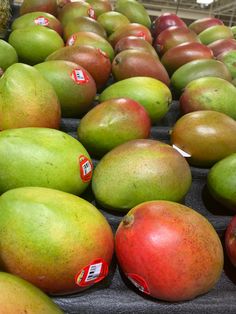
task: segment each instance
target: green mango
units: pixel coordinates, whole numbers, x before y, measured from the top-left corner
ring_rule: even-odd
[[[208,45],[211,43],[212,43],[217,40],[222,39],[233,38],[233,33],[230,27],[223,25],[215,25],[210,27],[209,27],[201,32],[202,33],[198,34],[198,37],[200,40],[204,45]]]
[[[57,0],[24,0],[21,5],[20,8],[20,15],[22,15],[31,12],[40,11],[47,12],[53,15],[56,15],[57,13]]]
[[[107,35],[111,35],[118,27],[129,24],[130,22],[128,18],[123,14],[115,11],[109,11],[100,15],[97,19],[98,22],[103,26],[107,33]]]
[[[115,11],[116,11],[123,14],[128,18],[131,23],[138,23],[143,25],[150,29],[151,25],[151,20],[146,9],[145,8],[142,3],[139,2],[134,0],[117,0],[115,6]]]
[[[101,93],[99,97],[99,101],[102,102],[114,98],[120,98],[125,97],[130,98],[140,103],[147,111],[151,119],[153,124],[162,118],[169,110],[172,99],[171,91],[165,84],[158,80],[150,77],[143,77],[139,76],[126,79],[119,81],[109,86]]]
[[[236,179],[236,153],[234,153],[221,160],[214,165],[210,170],[207,177],[207,185],[210,193],[213,197],[227,208],[236,211],[236,183],[235,185]]]
[[[224,63],[220,61],[213,59],[200,59],[198,60],[194,60],[184,64],[175,71],[171,77],[171,84],[173,88],[177,93],[181,93],[187,85],[187,84],[196,79],[206,77],[218,77],[230,81],[233,79],[228,69]]]
[[[34,68],[28,65],[20,63],[16,63],[7,68],[0,80],[0,130],[24,127],[40,127],[59,128],[60,124],[61,112],[59,100],[51,84]]]
[[[18,55],[20,62],[27,63],[25,64],[33,65],[44,61],[48,55],[60,48],[65,46],[63,40],[57,32],[53,30],[43,26],[38,25],[36,26],[31,26],[23,28],[17,29],[11,32],[8,41],[15,49]]]
[[[54,294],[63,294],[81,291],[106,277],[113,253],[113,233],[107,220],[97,208],[87,201],[74,195],[57,190],[39,187],[23,187],[8,191],[0,196],[0,255],[1,267],[11,273],[16,274],[47,293]],[[95,265],[101,262],[102,269],[90,280],[86,280],[87,273],[83,273],[87,266]],[[46,311],[40,313],[51,314]]]
[[[231,50],[218,56],[217,59],[218,59],[226,65],[229,71],[230,72],[233,79],[233,80],[236,79],[236,50]]]
[[[14,47],[12,46],[7,42],[1,39],[0,40],[0,69],[2,69],[4,71],[10,66],[13,64],[18,62],[18,56]]]
[[[79,142],[71,136],[61,131],[48,128],[19,128],[17,129],[5,130],[0,133],[0,193],[17,187],[30,186],[39,186],[53,188],[78,195],[82,193],[88,185],[92,174],[92,162],[87,152],[80,142]]]
[[[5,314],[21,313],[34,314],[40,314],[44,313],[53,314],[62,314],[63,312],[49,297],[38,288],[33,285],[27,281],[15,275],[8,273],[4,272],[0,272],[0,304],[1,312]]]

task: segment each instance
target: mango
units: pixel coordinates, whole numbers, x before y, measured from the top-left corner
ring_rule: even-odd
[[[91,32],[78,32],[69,37],[67,41],[67,46],[79,46],[83,45],[90,46],[101,49],[101,51],[108,55],[111,62],[114,58],[114,50],[110,43],[106,39],[99,35],[95,33]]]
[[[33,285],[27,281],[15,275],[8,273],[4,272],[0,272],[0,304],[1,312],[5,314],[21,313],[34,314],[48,313],[53,314],[62,314],[63,312],[49,297],[38,288]]]
[[[39,26],[31,26],[24,28],[16,29],[12,31],[9,37],[8,41],[15,49],[19,57],[19,61],[31,65],[33,65],[44,61],[47,56],[58,49],[64,46],[63,40],[57,32],[53,30],[43,26],[37,25]]]
[[[138,102],[146,109],[153,124],[162,118],[167,113],[170,108],[170,105],[172,101],[172,97],[170,89],[166,85],[160,81],[156,79],[149,77],[134,77],[125,79],[117,82],[105,88],[99,96],[99,103],[113,98],[120,98],[125,97],[130,98]]]
[[[59,20],[53,15],[49,13],[40,11],[35,11],[37,12],[33,12],[27,13],[18,17],[14,19],[13,23],[11,25],[11,30],[13,30],[26,27],[39,25],[47,27],[54,30],[60,35],[62,35],[62,26]]]
[[[117,0],[115,4],[115,11],[119,12],[123,14],[128,18],[131,23],[138,23],[143,25],[150,29],[151,25],[151,20],[149,16],[147,11],[142,3],[134,0]]]
[[[231,75],[233,80],[235,80],[236,78],[236,46],[234,50],[232,50],[228,51],[218,56],[217,59],[224,63],[228,69]]]
[[[0,132],[0,193],[17,187],[30,186],[37,186],[53,188],[77,195],[81,194],[87,187],[91,179],[92,173],[92,162],[85,148],[75,139],[71,136],[61,131],[48,128],[18,128]]]
[[[14,47],[12,46],[7,42],[1,39],[0,40],[0,70],[4,71],[10,66],[13,64],[18,62],[18,56]]]
[[[101,14],[112,11],[112,4],[110,0],[87,0],[86,2],[90,3],[95,13],[96,18],[98,18]]]
[[[187,85],[179,100],[180,107],[181,113],[185,114],[189,112],[201,110],[211,110],[221,112],[227,115],[236,120],[236,89],[234,85],[227,81],[223,79],[216,77],[204,77],[194,80]]]
[[[172,26],[179,27],[187,27],[186,23],[175,13],[170,12],[167,12],[163,13],[154,19],[152,23],[151,30],[154,38],[156,38],[161,32],[170,27],[174,27]]]
[[[94,99],[96,95],[96,85],[94,80],[90,74],[81,66],[69,61],[61,60],[51,60],[36,65],[35,67],[43,76],[53,87],[57,94],[60,102],[61,107],[62,117],[70,117],[75,118],[80,117],[86,113],[91,107]]]
[[[121,51],[121,52],[117,54],[113,60],[112,65],[112,72],[114,79],[118,81],[132,77],[142,76],[155,78],[155,79],[159,80],[168,86],[170,83],[170,79],[168,74],[165,68],[158,58],[145,51],[138,50],[132,49]]]
[[[199,167],[210,167],[220,160],[233,153],[236,153],[236,135],[236,121],[227,115],[220,112],[208,110],[201,110],[188,113],[179,118],[171,130],[171,143],[190,155],[187,160],[190,164]]]
[[[235,181],[236,183],[236,152],[226,157],[215,164],[210,170],[207,177],[207,186],[210,193],[213,197],[215,199],[221,204],[227,208],[231,210],[236,211],[236,186]]]
[[[99,162],[94,171],[92,182],[92,189],[96,199],[102,206],[108,209],[112,209],[125,212],[136,205],[146,201],[159,200],[182,201],[191,184],[191,173],[190,168],[186,160],[173,148],[169,145],[156,140],[144,139],[140,139],[127,142],[116,147],[106,154]]]
[[[217,40],[222,39],[233,38],[233,33],[230,27],[223,25],[215,25],[210,27],[209,27],[201,32],[202,33],[198,34],[198,37],[203,44],[208,45],[213,42]]]
[[[53,15],[56,15],[57,13],[57,0],[24,0],[20,7],[20,15],[22,15],[31,12],[40,11],[47,12]]]
[[[181,93],[187,85],[190,82],[199,78],[210,77],[217,77],[221,78],[230,82],[232,79],[231,75],[228,69],[224,63],[214,59],[201,59],[197,60],[193,60],[183,65],[176,70],[171,77],[171,84],[173,88],[177,93]]]
[[[113,235],[109,223],[99,210],[86,200],[71,194],[52,189],[37,187],[23,187],[8,191],[0,196],[0,259],[2,268],[9,273],[16,274],[47,293],[52,294],[65,294],[84,290],[107,276],[113,253]],[[94,267],[96,271],[94,275],[89,267]]]
[[[222,54],[224,54],[232,50],[236,50],[236,40],[232,38],[229,38],[225,39],[220,39],[208,45],[208,46],[212,51],[216,59],[217,58],[219,60],[221,59],[217,57],[221,55]]]
[[[28,65],[20,63],[15,63],[8,68],[0,80],[0,130],[25,127],[38,127],[59,128],[60,124],[61,114],[60,104],[57,96],[51,84],[45,80],[43,76],[34,68]]]
[[[130,23],[129,19],[123,14],[115,11],[108,11],[98,16],[97,20],[104,28],[105,29],[108,36],[112,34],[115,30],[121,26],[125,25]]]
[[[206,18],[201,18],[196,20],[191,23],[188,27],[197,34],[199,34],[206,29],[212,26],[219,25],[224,25],[223,21],[217,18],[213,17],[204,17]]]

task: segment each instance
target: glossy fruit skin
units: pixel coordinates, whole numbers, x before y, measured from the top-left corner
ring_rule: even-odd
[[[236,48],[235,50],[231,50],[223,53],[217,56],[217,59],[224,63],[228,69],[231,75],[233,80],[232,83],[235,87],[236,86],[235,82],[236,76]]]
[[[5,272],[0,272],[0,293],[0,307],[2,312],[6,314],[17,313],[39,314],[42,313],[59,314],[63,314],[62,310],[44,293],[39,289],[27,281],[23,279],[18,276]]]
[[[192,81],[200,78],[213,77],[217,77],[221,78],[230,82],[233,79],[228,69],[225,64],[217,60],[213,59],[200,59],[198,60],[194,60],[187,63],[183,65],[176,70],[171,77],[171,84],[175,91],[179,92],[183,92],[187,85]]]
[[[191,172],[187,162],[175,149],[168,145],[159,141],[147,139],[140,139],[127,142],[118,146],[105,155],[96,166],[92,180],[92,189],[96,199],[103,207],[120,211],[126,212],[131,208],[136,205],[146,201],[160,199],[175,201],[181,201],[187,192],[191,184]]]
[[[207,183],[208,189],[211,195],[221,204],[227,208],[235,212],[236,210],[236,187],[235,183],[236,177],[236,154],[234,153],[217,162],[210,170],[207,177]]]
[[[49,13],[56,16],[57,12],[57,1],[55,0],[24,0],[21,6],[20,7],[20,15],[22,15],[30,12],[41,11]]]
[[[18,55],[19,61],[30,65],[34,65],[44,61],[48,55],[60,48],[64,46],[64,41],[57,32],[53,30],[43,26],[28,26],[30,27],[15,30],[10,34],[9,38],[9,42],[15,49]]]
[[[204,111],[196,111],[186,114],[177,120],[171,131],[171,143],[192,156],[187,158],[187,159],[190,164],[198,167],[211,167],[213,164],[231,154],[236,152],[236,138],[231,134],[236,134],[236,121],[225,114],[214,111],[202,110]]]
[[[127,37],[122,37],[116,44],[114,48],[116,54],[124,50],[131,49],[139,50],[148,52],[152,54],[154,56],[159,59],[159,57],[157,53],[151,44],[142,38],[134,36],[125,36]]]
[[[102,14],[106,12],[108,12],[112,11],[112,5],[110,1],[111,0],[87,0],[86,2],[90,3],[95,13],[96,18],[97,18]]]
[[[0,225],[1,243],[1,251],[0,253],[2,265],[5,271],[15,274],[28,281],[47,293],[52,294],[66,294],[81,291],[91,286],[93,282],[87,283],[84,287],[76,283],[76,276],[85,267],[97,259],[101,259],[109,266],[113,253],[113,236],[111,228],[104,216],[89,202],[79,197],[60,191],[51,189],[36,187],[25,187],[8,191],[0,197],[0,213],[1,221]]]
[[[4,40],[0,39],[0,69],[2,69],[4,71],[10,66],[13,64],[18,62],[18,56],[14,47]]]
[[[125,97],[130,98],[138,102],[145,108],[149,115],[153,124],[160,120],[168,111],[170,107],[169,107],[172,101],[172,95],[170,90],[165,84],[160,81],[150,77],[142,77],[133,77],[129,78],[116,82],[109,86],[105,88],[99,96],[99,101],[102,102],[108,100],[112,98],[116,98]]]
[[[61,36],[62,36],[62,26],[59,20],[53,15],[49,13],[40,11],[35,11],[37,12],[31,12],[20,16],[14,20],[11,26],[12,31],[13,30],[30,26],[34,26],[41,25],[49,28],[54,30],[55,31]],[[37,24],[41,21],[36,22],[38,21],[36,20],[40,18],[44,18],[41,22],[43,24]]]
[[[198,19],[191,23],[188,27],[192,30],[197,34],[201,33],[204,30],[212,26],[219,25],[224,25],[223,21],[217,18],[211,17],[206,17],[208,18],[204,18]]]
[[[236,89],[233,84],[221,78],[217,77],[202,77],[191,82],[186,86],[179,100],[180,107],[181,113],[185,114],[189,112],[201,110],[213,110],[221,112],[228,115],[235,120],[236,118],[236,110],[235,105]]]
[[[226,252],[232,264],[236,267],[236,215],[234,216],[233,216],[226,229],[225,238],[225,244]]]
[[[80,121],[77,132],[79,141],[85,146],[92,156],[100,157],[111,150],[115,147],[127,141],[139,138],[148,138],[151,130],[151,121],[145,109],[137,102],[131,99],[125,98],[115,98],[99,104],[87,113]]]
[[[174,13],[170,13],[166,12],[168,13],[164,13],[158,17],[153,20],[152,25],[152,33],[154,38],[156,38],[161,32],[170,27],[174,26],[181,27],[186,27],[187,29],[187,26],[183,20],[175,14]]]
[[[226,53],[232,50],[236,50],[236,40],[232,38],[227,38],[229,39],[220,39],[216,41],[215,41],[208,45],[208,46],[212,51],[215,57],[218,58],[221,54]]]
[[[178,68],[186,63],[187,63],[194,60],[205,59],[212,59],[213,57],[213,53],[211,49],[204,45],[200,43],[196,42],[189,42],[181,44],[180,44],[172,48],[171,48],[162,56],[161,61],[170,75],[172,75]]]
[[[139,51],[141,50],[125,50],[116,55],[112,63],[112,73],[114,78],[118,81],[132,77],[142,76],[155,78],[155,79],[159,80],[168,86],[170,83],[170,79],[168,74],[165,68],[162,64],[159,59],[151,55],[147,52]]]
[[[47,57],[45,61],[54,60],[65,60],[70,61],[76,63],[81,66],[89,72],[95,81],[98,92],[104,87],[108,80],[110,76],[111,72],[111,62],[108,55],[99,48],[87,45],[82,46],[67,46],[59,49]]]
[[[98,16],[97,21],[103,26],[106,31],[108,36],[112,34],[115,30],[121,26],[125,25],[130,23],[129,19],[124,15],[118,12],[114,11],[108,11]]]
[[[211,290],[219,279],[223,268],[223,251],[221,242],[215,230],[208,220],[197,212],[190,208],[177,203],[166,201],[152,201],[142,203],[131,209],[121,222],[116,232],[115,239],[115,248],[118,262],[125,275],[130,279],[134,279],[138,275],[140,290],[149,295],[160,300],[174,302],[190,300]]]
[[[124,25],[115,30],[108,38],[108,40],[113,47],[115,47],[116,43],[122,38],[128,36],[134,36],[139,37],[144,39],[151,44],[152,44],[152,37],[151,33],[149,29],[143,25],[138,23],[130,23],[126,25]]]
[[[153,44],[154,48],[155,48],[159,55],[162,55],[171,48],[172,48],[180,44],[187,42],[200,42],[197,36],[194,32],[189,29],[185,27],[184,27],[173,26],[166,29],[159,34],[156,38]]]
[[[61,131],[49,128],[31,128],[17,128],[9,130],[0,131],[0,162],[1,166],[0,170],[1,176],[5,178],[0,183],[0,192],[1,194],[10,189],[27,186],[38,186],[55,189],[67,192],[72,194],[79,195],[88,187],[92,174],[92,162],[88,153],[81,143],[69,135]],[[90,175],[85,177],[83,174],[80,157],[85,156],[91,166]]]
[[[59,128],[61,116],[61,107],[56,93],[50,83],[34,68],[28,65],[20,63],[15,63],[8,68],[0,80],[0,106],[1,110],[0,123],[0,130],[31,127]]]
[[[217,40],[222,39],[233,38],[233,34],[232,30],[228,27],[224,25],[215,25],[208,28],[201,32],[198,36],[200,40],[203,44],[208,45],[212,43]]]

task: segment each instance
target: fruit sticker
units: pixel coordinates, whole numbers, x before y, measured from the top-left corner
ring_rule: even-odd
[[[83,287],[91,286],[91,285],[96,283],[100,281],[106,277],[108,273],[108,265],[106,261],[101,258],[98,258],[93,261],[88,265],[81,270],[75,277],[75,282],[78,286]]]
[[[74,69],[71,74],[71,78],[75,81],[76,84],[84,84],[89,82],[89,78],[87,74],[83,69],[79,68],[75,69]]]
[[[140,31],[137,35],[137,37],[139,37],[145,40],[146,40],[146,34],[144,32]]]
[[[127,276],[127,277],[135,286],[137,288],[142,292],[148,294],[150,294],[148,286],[146,282],[143,278],[136,274],[130,273],[129,273],[125,275]]]
[[[49,20],[43,16],[38,16],[40,17],[35,18],[34,22],[36,25],[47,26],[49,25]]]
[[[69,38],[66,44],[68,46],[73,46],[76,40],[76,36],[74,35],[73,35],[70,37]]]
[[[93,8],[91,6],[88,10],[88,16],[91,18],[96,19],[95,12]]]
[[[82,155],[79,158],[80,171],[80,175],[83,182],[89,182],[91,180],[92,176],[92,164],[86,156]]]

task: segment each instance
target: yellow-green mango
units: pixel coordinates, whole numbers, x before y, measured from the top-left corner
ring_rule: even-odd
[[[82,193],[88,185],[92,175],[92,162],[87,152],[81,143],[71,136],[61,131],[48,128],[20,128],[16,129],[6,130],[0,132],[0,194],[10,189],[26,186],[37,186],[53,188],[78,195]]]
[[[40,314],[44,313],[51,314],[62,314],[63,312],[47,295],[38,288],[33,285],[27,281],[15,275],[5,272],[0,272],[0,308],[1,313],[8,314],[20,313],[35,314]]]
[[[13,64],[18,62],[18,56],[14,47],[12,46],[7,42],[1,39],[0,40],[0,70],[1,68],[3,72],[4,71],[10,66]],[[1,77],[1,73],[0,75]]]

